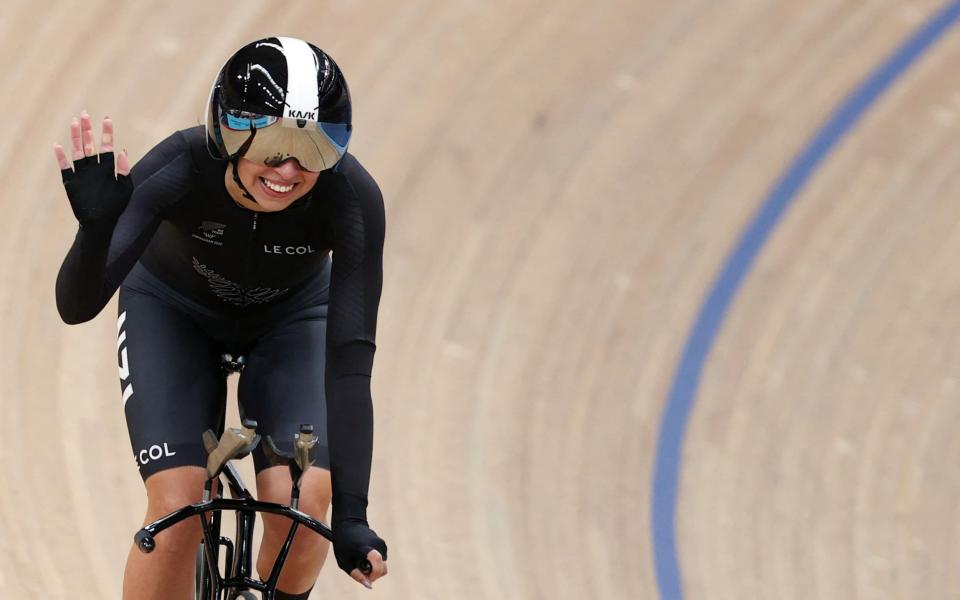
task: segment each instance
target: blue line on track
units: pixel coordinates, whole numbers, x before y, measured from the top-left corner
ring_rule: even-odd
[[[712,287],[700,310],[675,373],[660,425],[652,485],[652,528],[655,569],[660,595],[665,600],[681,600],[683,595],[682,581],[676,547],[676,514],[681,453],[685,432],[705,363],[729,308],[755,258],[786,210],[815,171],[840,140],[887,89],[960,18],[960,0],[947,4],[873,72],[840,106],[796,158],[769,194],[738,242]]]

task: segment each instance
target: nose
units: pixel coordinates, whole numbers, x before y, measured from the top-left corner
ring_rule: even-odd
[[[274,171],[285,180],[291,180],[299,176],[301,168],[298,162],[295,158],[291,158],[274,167]]]

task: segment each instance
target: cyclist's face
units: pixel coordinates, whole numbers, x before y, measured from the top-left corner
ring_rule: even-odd
[[[238,174],[242,183],[256,200],[259,210],[271,212],[285,209],[292,203],[306,194],[316,183],[319,173],[302,169],[296,159],[289,159],[277,166],[268,166],[245,159],[240,159],[238,163]],[[232,184],[232,175],[228,167],[227,186],[233,196],[245,206],[257,210],[251,203],[238,192]]]

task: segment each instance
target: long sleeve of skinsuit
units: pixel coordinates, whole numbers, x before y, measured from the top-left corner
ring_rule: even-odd
[[[328,323],[326,381],[329,447],[333,490],[334,523],[345,520],[365,520],[372,454],[373,422],[371,391],[371,373],[375,348],[375,334],[382,279],[385,220],[382,196],[375,182],[354,160],[345,165],[345,183],[352,193],[337,194],[338,201],[333,210],[333,265]]]
[[[92,320],[109,301],[149,243],[163,217],[164,211],[183,197],[191,182],[191,160],[182,134],[177,132],[153,148],[131,171],[134,189],[126,208],[116,221],[80,228],[61,266],[56,283],[56,303],[61,317],[68,325]]]

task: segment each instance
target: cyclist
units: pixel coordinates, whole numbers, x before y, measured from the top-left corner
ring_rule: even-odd
[[[95,318],[119,287],[118,352],[122,395],[130,439],[148,497],[146,523],[200,498],[206,461],[201,432],[223,427],[226,385],[220,357],[226,352],[246,357],[238,388],[240,411],[288,452],[301,422],[314,424],[322,448],[303,485],[300,509],[322,520],[332,499],[333,550],[339,566],[366,587],[387,573],[386,544],[368,526],[366,511],[372,449],[372,409],[370,382],[382,272],[384,209],[380,189],[354,156],[346,152],[352,128],[350,94],[338,65],[318,47],[296,38],[273,37],[246,44],[227,61],[215,79],[206,108],[206,125],[175,132],[131,168],[125,150],[114,155],[113,122],[103,119],[100,153],[96,153],[90,116],[84,112],[70,124],[73,165],[59,144],[54,149],[79,230],[55,282],[58,311],[67,324]],[[202,534],[194,518],[165,532],[154,554],[131,550],[124,574],[124,599],[188,597],[192,590],[194,554]],[[319,536],[301,528],[279,582],[277,599],[307,598],[325,559],[328,544]],[[279,503],[289,501],[290,477],[283,467],[271,467],[261,449],[254,452],[258,498]],[[264,515],[264,535],[256,568],[266,578],[288,528],[282,517]],[[374,566],[368,576],[355,567],[364,557]]]

